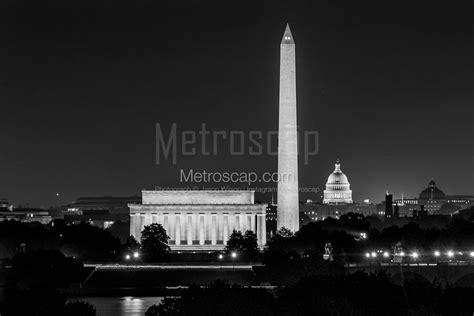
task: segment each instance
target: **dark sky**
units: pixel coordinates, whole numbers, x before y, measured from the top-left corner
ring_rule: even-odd
[[[179,186],[179,168],[218,171],[277,171],[277,157],[232,157],[224,152],[215,157],[179,157],[177,166],[170,163],[155,164],[155,122],[169,129],[174,122],[183,130],[198,130],[203,122],[211,130],[277,130],[278,123],[279,46],[286,22],[290,23],[296,43],[298,118],[301,130],[317,130],[320,134],[320,153],[311,159],[309,165],[300,164],[300,186],[322,188],[337,158],[341,158],[342,168],[349,178],[355,199],[381,201],[387,186],[397,196],[416,197],[432,177],[447,194],[473,194],[474,182],[473,83],[473,2],[423,1],[218,1],[141,1],[130,7],[131,1],[82,1],[67,5],[60,1],[4,1],[0,13],[0,132],[0,195],[13,202],[41,206],[70,202],[80,196],[139,194],[141,189],[156,186]],[[317,198],[314,194],[303,194],[300,199]],[[259,199],[270,200],[268,193]]]

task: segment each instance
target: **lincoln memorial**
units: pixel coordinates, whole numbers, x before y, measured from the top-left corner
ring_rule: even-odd
[[[263,247],[266,243],[266,226],[265,222],[266,210],[266,204],[254,204],[254,191],[190,191],[177,191],[143,190],[142,195],[142,204],[129,204],[130,212],[130,232],[139,242],[144,226],[154,223],[160,223],[165,229],[170,239],[169,245],[172,251],[206,251],[221,250],[225,248],[226,242],[233,230],[244,232],[250,230],[256,233],[259,247]]]

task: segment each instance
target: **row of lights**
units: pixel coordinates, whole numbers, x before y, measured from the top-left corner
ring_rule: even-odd
[[[376,252],[372,252],[370,253],[366,253],[366,257],[369,258],[375,258],[377,257],[377,253]],[[414,258],[418,258],[419,256],[420,255],[416,252],[414,252],[409,255]],[[382,255],[384,258],[388,258],[390,257],[390,253],[386,252],[383,252]],[[401,252],[396,255],[401,256],[403,256],[402,257],[406,255],[404,252]]]
[[[134,252],[132,253],[134,254],[126,254],[125,257],[126,260],[131,260],[132,258],[134,259],[138,259],[140,257],[140,253],[136,251]]]
[[[366,258],[375,258],[378,256],[377,252],[368,252],[365,254]],[[455,252],[450,250],[446,252],[447,257],[452,258],[455,256]],[[419,257],[419,253],[417,252],[412,252],[409,256],[415,259]],[[390,257],[390,253],[385,251],[385,252],[381,253],[384,258],[388,258]],[[433,255],[436,257],[440,257],[442,252],[438,251],[434,251]],[[403,257],[407,255],[403,252],[401,252],[395,255],[399,256]],[[469,256],[474,258],[474,251],[470,251]],[[462,252],[458,252],[459,256],[464,254]]]
[[[136,251],[132,253],[134,254],[126,254],[125,257],[126,260],[137,259],[140,257],[140,253]],[[231,252],[230,256],[232,259],[236,259],[238,256],[236,252]],[[224,259],[224,255],[223,254],[219,254],[218,257],[219,260],[223,260]]]
[[[446,252],[446,255],[451,258],[455,256],[456,254],[457,253],[451,250]],[[439,251],[435,251],[434,254],[435,257],[439,257],[441,256],[441,252]],[[474,258],[474,251],[470,251],[472,252],[469,252],[469,256]],[[457,252],[458,255],[463,255],[463,252]]]
[[[231,252],[230,256],[232,259],[236,259],[238,255],[237,254],[236,252]],[[223,260],[224,258],[224,254],[219,254],[218,257],[219,260]]]

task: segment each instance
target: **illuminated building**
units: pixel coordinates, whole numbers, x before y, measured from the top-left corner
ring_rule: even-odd
[[[223,250],[233,230],[244,232],[252,231],[256,234],[258,246],[263,247],[266,243],[266,225],[265,221],[266,211],[266,204],[254,204],[254,191],[231,191],[227,190],[201,191],[171,191],[143,190],[142,195],[142,202],[138,204],[129,204],[130,210],[130,234],[139,240],[144,227],[153,223],[157,223],[163,226],[170,238],[169,244],[172,251],[208,251]]]
[[[394,203],[399,205],[401,210],[407,208],[412,212],[419,209],[422,205],[426,212],[431,215],[441,214],[444,215],[451,215],[460,210],[461,209],[474,205],[474,196],[470,195],[446,195],[442,190],[438,188],[433,178],[429,183],[427,188],[426,188],[420,193],[418,198],[408,198],[410,199],[403,198],[395,200]]]
[[[308,201],[300,206],[300,224],[302,225],[309,221],[318,221],[323,220],[329,217],[338,218],[342,215],[352,212],[361,214],[365,216],[372,215],[377,213],[377,208],[375,204],[371,204],[369,201],[362,203],[354,203],[352,199],[352,192],[350,188],[350,184],[346,175],[341,171],[339,159],[336,162],[334,171],[329,175],[324,192],[324,197],[322,204],[312,201]]]
[[[269,237],[277,232],[277,205],[273,203],[273,199],[272,197],[272,202],[267,204],[266,209],[266,228],[267,234]]]
[[[324,195],[323,204],[336,204],[334,205],[343,204],[353,204],[352,196],[352,192],[350,189],[350,185],[347,176],[341,171],[339,159],[335,162],[335,169],[329,176],[326,184],[326,188],[324,191]]]
[[[435,181],[431,180],[428,187],[422,191],[419,195],[418,204],[424,205],[425,209],[429,214],[433,214],[440,209],[443,204],[447,202],[447,198],[445,193],[437,187]]]
[[[69,204],[64,207],[66,212],[72,212],[93,211],[106,211],[110,214],[129,214],[128,203],[138,203],[142,199],[138,196],[121,197],[107,196],[101,196],[99,197],[81,197]]]
[[[49,212],[42,209],[28,208],[15,208],[11,211],[8,209],[0,210],[0,221],[4,221],[13,220],[18,221],[24,223],[30,223],[37,222],[43,224],[48,224],[51,222],[52,218],[49,213]]]
[[[0,208],[3,209],[8,209],[12,210],[12,207],[9,202],[6,198],[0,198]]]

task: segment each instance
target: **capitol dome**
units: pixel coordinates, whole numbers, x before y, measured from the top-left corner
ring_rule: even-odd
[[[352,192],[350,189],[350,185],[347,176],[341,171],[339,159],[335,163],[335,169],[329,176],[326,185],[326,190],[324,190],[324,195],[323,204],[353,204],[352,196]]]
[[[333,173],[332,172],[329,176],[327,182],[329,184],[349,184],[347,177],[344,173],[343,174],[337,166],[336,169]]]
[[[419,199],[422,200],[442,200],[446,199],[446,194],[441,190],[437,187],[435,182],[433,179],[429,182],[429,186],[425,189],[419,194]]]

